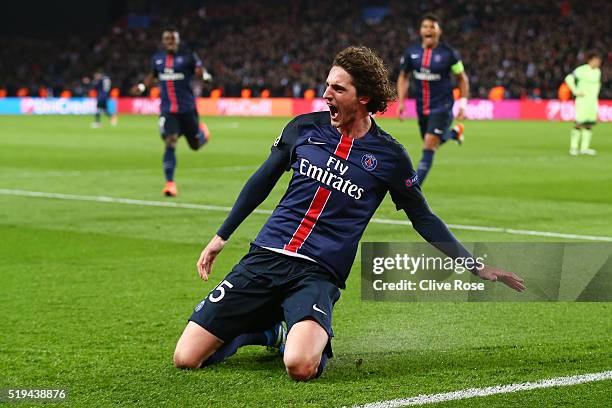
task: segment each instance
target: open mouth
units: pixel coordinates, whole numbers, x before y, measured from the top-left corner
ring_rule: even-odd
[[[338,118],[339,112],[337,107],[333,105],[328,103],[328,106],[330,111],[330,115],[332,120],[336,120]]]

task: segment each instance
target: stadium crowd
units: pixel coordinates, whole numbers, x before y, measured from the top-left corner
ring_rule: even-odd
[[[395,81],[401,55],[406,45],[419,40],[417,26],[420,15],[433,10],[441,19],[443,39],[460,52],[472,85],[471,96],[487,98],[492,88],[502,86],[505,98],[555,98],[565,75],[582,63],[585,50],[595,49],[603,55],[601,98],[612,98],[612,53],[608,47],[612,32],[608,16],[612,15],[612,3],[608,0],[593,0],[586,6],[576,0],[461,0],[450,2],[439,0],[424,2],[345,0],[330,2],[311,0],[287,1],[278,0],[250,1],[172,3],[157,1],[144,2],[147,10],[136,10],[119,21],[102,37],[90,38],[79,32],[70,38],[54,39],[0,38],[0,93],[7,95],[59,95],[64,90],[75,96],[87,94],[88,88],[82,79],[103,68],[123,96],[149,72],[150,56],[159,48],[162,29],[171,26],[178,28],[184,42],[198,53],[213,76],[212,84],[196,83],[196,93],[205,96],[217,88],[226,96],[239,96],[246,87],[257,97],[265,88],[271,96],[301,96],[310,89],[320,96],[330,62],[337,51],[350,44],[362,44],[376,49],[392,69]]]

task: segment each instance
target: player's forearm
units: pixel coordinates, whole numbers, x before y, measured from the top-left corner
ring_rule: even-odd
[[[418,216],[414,216],[406,212],[410,219],[415,230],[428,242],[433,245],[449,257],[454,258],[462,257],[465,258],[471,258],[472,256],[454,236],[443,221],[433,213],[425,214]]]
[[[460,92],[460,98],[465,98],[465,99],[469,98],[469,92],[470,88],[469,79],[465,71],[460,74],[458,83]]]
[[[150,74],[140,83],[146,87],[143,89],[142,90],[139,83],[139,89],[142,91],[140,92],[144,92],[144,89],[150,88],[150,87],[154,85],[155,81],[155,79],[154,75]]]
[[[404,100],[407,95],[409,87],[409,82],[407,77],[405,73],[400,73],[400,74],[397,81],[397,86],[398,102],[402,104]]]
[[[273,152],[270,156],[254,174],[249,179],[240,193],[230,213],[216,234],[223,239],[228,240],[231,235],[246,218],[267,198],[284,171],[284,165],[282,156],[277,152]]]
[[[205,82],[211,81],[212,77],[205,67],[196,67],[194,71],[196,78],[199,78]]]

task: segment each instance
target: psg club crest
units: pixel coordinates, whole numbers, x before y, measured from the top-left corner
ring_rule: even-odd
[[[362,165],[367,171],[371,171],[375,169],[377,165],[377,161],[376,157],[372,154],[371,153],[367,153],[362,157],[361,161]]]
[[[418,175],[415,173],[413,176],[407,179],[406,178],[405,184],[407,188],[410,188],[418,184]]]

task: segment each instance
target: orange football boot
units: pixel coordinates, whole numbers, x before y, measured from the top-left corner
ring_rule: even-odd
[[[178,194],[178,192],[175,181],[167,181],[162,191],[165,196],[172,197],[176,197]]]
[[[456,131],[456,134],[455,139],[460,146],[464,141],[464,125],[461,123],[459,123],[452,129]]]

